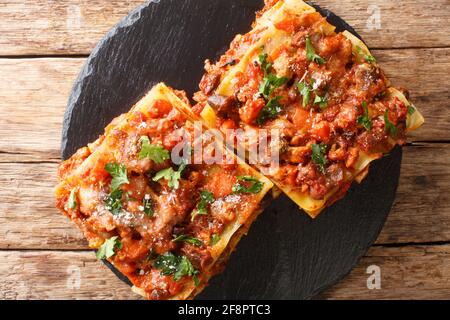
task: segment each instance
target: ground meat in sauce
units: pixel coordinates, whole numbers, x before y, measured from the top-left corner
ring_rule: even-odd
[[[211,239],[215,235],[220,237],[226,228],[240,219],[244,221],[257,209],[259,202],[259,194],[233,194],[233,187],[238,181],[236,177],[254,175],[248,169],[235,163],[219,166],[206,164],[207,158],[203,158],[204,164],[188,164],[180,174],[178,190],[171,187],[165,178],[154,182],[153,177],[159,172],[166,169],[179,170],[180,166],[176,166],[168,160],[157,163],[147,158],[140,158],[141,136],[147,136],[151,143],[160,145],[170,152],[179,139],[183,130],[189,131],[193,137],[193,125],[186,122],[186,117],[178,111],[167,100],[156,100],[146,113],[134,110],[115,121],[115,125],[110,125],[105,134],[90,149],[84,148],[77,152],[74,157],[61,165],[59,175],[60,179],[64,179],[82,165],[82,171],[69,179],[71,185],[77,185],[77,207],[69,210],[67,206],[69,197],[67,181],[62,182],[57,191],[57,206],[74,221],[78,224],[93,247],[98,248],[108,239],[118,236],[121,244],[115,255],[108,259],[151,299],[166,299],[178,294],[192,281],[192,276],[185,276],[175,281],[172,275],[164,275],[152,265],[156,258],[167,253],[171,253],[178,257],[186,257],[196,271],[199,280],[205,283],[210,275],[207,270],[213,261]],[[119,186],[119,196],[120,208],[114,214],[111,207],[107,207],[106,203],[112,192],[111,185],[113,177],[105,168],[106,164],[124,165],[127,181]],[[205,212],[194,219],[193,214],[198,208],[201,192],[210,192],[213,196],[213,203],[207,203],[204,208]],[[201,241],[202,245],[198,246],[187,242],[173,242],[176,235],[185,235]],[[214,140],[205,138],[202,149],[206,150]],[[145,205],[146,201],[150,204],[151,214],[147,214]],[[176,93],[183,99],[183,93]],[[222,105],[224,114],[227,108]]]
[[[321,25],[324,20],[317,12],[300,16],[289,16],[275,25],[278,29],[288,32],[291,37],[291,45],[278,48],[269,53],[269,61],[272,67],[271,72],[277,75],[288,75],[289,79],[288,83],[275,89],[271,97],[278,96],[283,109],[276,120],[270,120],[259,126],[256,121],[268,102],[259,92],[265,71],[257,60],[249,63],[244,72],[238,72],[233,83],[234,94],[231,99],[236,99],[240,104],[226,104],[227,112],[219,112],[218,126],[227,121],[227,127],[236,128],[263,128],[268,129],[279,128],[280,120],[288,123],[282,127],[282,136],[287,145],[282,149],[280,170],[272,176],[280,183],[309,194],[313,199],[323,199],[329,192],[337,187],[347,187],[346,177],[352,172],[359,156],[359,150],[372,154],[390,151],[394,145],[404,143],[407,107],[400,100],[384,101],[382,97],[389,85],[388,80],[375,63],[355,58],[352,48],[352,44],[344,35],[331,33],[323,35]],[[322,173],[312,159],[312,148],[313,144],[326,144],[326,170]],[[325,64],[309,61],[306,50],[306,40],[308,36],[316,53],[323,59]],[[309,101],[306,106],[297,86],[300,81],[304,81],[311,86]],[[397,128],[397,136],[387,133],[384,118],[385,112],[389,112],[389,119]],[[365,113],[364,104],[370,112],[371,129],[367,130],[360,122]],[[260,16],[279,1],[266,0],[266,8],[258,14]],[[326,107],[321,108],[313,101],[326,96]],[[233,108],[239,111],[239,118],[227,116],[233,113]],[[216,99],[213,92],[202,101]],[[220,60],[227,60],[226,54]]]

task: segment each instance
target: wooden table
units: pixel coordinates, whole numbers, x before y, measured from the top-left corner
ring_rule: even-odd
[[[135,295],[97,260],[78,230],[54,208],[53,188],[56,182],[55,173],[59,162],[61,125],[68,96],[73,82],[90,51],[107,30],[142,1],[94,0],[0,0],[0,299],[135,299]],[[427,120],[426,126],[412,136],[410,143],[404,150],[404,160],[399,190],[395,204],[386,225],[377,242],[347,278],[320,297],[330,299],[389,299],[450,298],[450,129],[449,87],[450,79],[450,0],[420,0],[390,1],[386,0],[321,0],[319,4],[330,9],[348,21],[365,39],[395,85],[409,87],[414,102],[420,108]],[[381,273],[381,290],[369,290],[367,286],[367,268],[373,265],[379,266]],[[377,21],[369,18],[378,5],[381,16],[381,29],[371,29]]]

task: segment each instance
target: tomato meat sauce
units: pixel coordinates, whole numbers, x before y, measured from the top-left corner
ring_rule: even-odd
[[[233,94],[222,97],[216,90],[230,70],[229,66],[223,68],[222,63],[231,53],[226,53],[215,66],[208,62],[203,82],[215,74],[214,84],[200,85],[200,91],[194,96],[198,104],[192,109],[199,114],[207,104],[215,110],[218,117],[217,126],[244,130],[249,133],[261,129],[279,129],[281,136],[279,170],[267,176],[290,189],[304,193],[319,201],[335,190],[348,190],[349,177],[354,177],[361,168],[355,168],[361,151],[374,157],[390,151],[397,144],[404,144],[408,106],[397,98],[392,99],[385,96],[389,83],[373,56],[356,50],[349,39],[324,27],[326,20],[318,12],[300,15],[286,14],[284,19],[274,24],[277,32],[283,34],[285,41],[275,44],[268,40],[266,45],[261,47],[250,63],[239,70],[231,83]],[[260,16],[278,1],[266,1],[266,6]]]
[[[73,157],[62,164],[59,170],[60,185],[56,189],[57,207],[80,227],[89,241],[91,247],[97,249],[97,258],[108,260],[136,286],[148,299],[167,299],[179,296],[186,290],[194,291],[197,286],[203,287],[211,275],[210,269],[220,250],[226,249],[215,247],[222,237],[227,237],[226,229],[247,218],[259,208],[262,188],[249,187],[263,185],[254,177],[254,172],[246,166],[235,163],[223,165],[207,164],[203,161],[196,165],[192,151],[183,156],[181,163],[172,163],[171,152],[183,136],[193,136],[194,125],[166,99],[155,99],[148,107],[138,110],[134,109],[107,127],[107,131],[96,143],[77,152]],[[207,149],[211,141],[204,139],[203,148]],[[194,144],[187,138],[189,149],[194,150]]]

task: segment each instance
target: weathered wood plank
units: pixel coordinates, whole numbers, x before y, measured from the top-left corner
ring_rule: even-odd
[[[29,153],[50,158],[59,158],[59,151],[62,121],[66,103],[74,81],[85,59],[0,59],[0,73],[2,77],[0,84],[0,151],[12,153]]]
[[[419,242],[450,241],[450,231],[450,144],[421,144],[404,148],[404,160],[402,164],[401,178],[394,207],[379,238],[377,243],[398,243]]]
[[[3,77],[0,86],[0,152],[32,154],[41,159],[54,159],[59,157],[60,138],[62,121],[65,108],[72,85],[85,59],[0,59],[0,73]],[[450,140],[450,132],[447,127],[450,122],[449,92],[447,85],[450,81],[450,62],[448,58],[450,53],[450,49],[411,49],[387,51],[383,50],[374,53],[386,71],[391,77],[394,84],[409,88],[412,94],[412,100],[423,113],[427,121],[423,128],[412,135],[412,141],[423,141]]]
[[[0,249],[86,249],[86,244],[82,235],[70,221],[58,213],[54,206],[53,189],[56,183],[55,175],[57,163],[26,162],[22,163],[2,163],[0,154],[0,224]],[[399,189],[395,205],[377,243],[419,243],[437,241],[450,241],[450,196],[447,191],[450,184],[450,144],[427,144],[411,147],[406,147]]]
[[[439,299],[450,300],[450,244],[440,246],[422,246],[418,247],[412,246],[397,248],[373,247],[347,278],[321,295],[322,298],[329,299]],[[369,266],[377,266],[381,272],[381,289],[368,290],[367,285],[369,276],[374,273]],[[374,283],[369,279],[370,284]]]
[[[105,265],[96,259],[94,252],[62,252],[40,251],[31,252],[23,251],[0,251],[0,271],[3,275],[0,279],[0,299],[96,299],[139,299],[139,297],[132,293],[129,287],[118,279]]]
[[[383,51],[375,50],[374,54],[378,59],[381,66],[395,86],[406,88],[411,92],[411,100],[421,111],[426,119],[426,122],[422,129],[411,134],[411,141],[419,141],[450,140],[450,132],[448,129],[448,123],[450,123],[450,92],[448,84],[450,83],[450,49],[419,49],[417,50],[389,50]]]
[[[94,252],[16,251],[0,251],[0,299],[139,299],[130,291],[129,287],[116,278],[100,261],[96,260]],[[443,246],[430,246],[394,248],[384,248],[376,247],[372,248],[350,275],[341,282],[321,295],[321,298],[332,299],[450,299],[450,245]],[[367,270],[368,266],[379,266],[381,273],[381,290],[368,290],[367,283],[368,277]]]
[[[327,8],[348,22],[359,33],[370,48],[391,48],[414,47],[440,47],[450,45],[450,39],[447,37],[450,30],[450,25],[448,24],[450,12],[450,2],[447,0],[429,1],[419,0],[405,0],[399,1],[387,0],[381,1],[359,0],[346,0],[342,1],[326,0],[315,0],[313,1],[323,7]],[[379,11],[379,26],[376,16]]]
[[[107,31],[134,8],[145,1],[139,0],[122,1],[118,0],[68,0],[64,1],[52,0],[28,0],[24,1],[6,0],[0,6],[0,51],[0,55],[23,55],[74,54],[89,54],[99,40],[105,35]]]
[[[53,191],[56,181],[56,173],[57,163],[0,163],[0,203],[0,248],[5,249],[17,248],[26,249],[44,249],[48,248],[55,249],[86,249],[87,245],[80,231],[65,217],[58,213],[54,206],[55,201]]]
[[[68,0],[64,1],[46,0],[29,0],[25,1],[5,0],[0,6],[0,55],[7,55],[88,54],[109,29],[134,8],[145,1],[139,0],[126,1],[114,0]],[[432,2],[423,0],[390,1],[344,0],[338,2],[331,0],[314,1],[322,6],[331,10],[343,18],[358,31],[372,48],[427,47],[441,47],[450,45],[449,31],[450,9],[450,3],[446,0],[436,0]],[[373,16],[378,9],[380,14],[380,25]]]

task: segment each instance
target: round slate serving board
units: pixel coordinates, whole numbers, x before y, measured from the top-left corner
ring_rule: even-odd
[[[215,59],[224,53],[235,34],[248,32],[255,12],[261,8],[263,0],[162,0],[144,4],[119,23],[97,46],[86,63],[75,84],[70,98],[64,120],[62,146],[62,158],[67,159],[79,148],[96,139],[103,131],[105,126],[116,116],[127,111],[155,84],[162,81],[175,88],[186,90],[190,97],[196,91],[203,72],[203,63],[206,58]],[[388,156],[373,164],[369,177],[362,184],[353,187],[346,198],[325,211],[316,220],[312,220],[284,196],[273,202],[253,225],[248,236],[243,238],[228,264],[224,273],[213,278],[208,286],[198,299],[309,299],[337,282],[349,273],[376,239],[385,221],[394,200],[399,178],[402,154],[398,147]],[[339,31],[346,30],[356,34],[354,30],[340,18],[328,11],[315,6]]]

